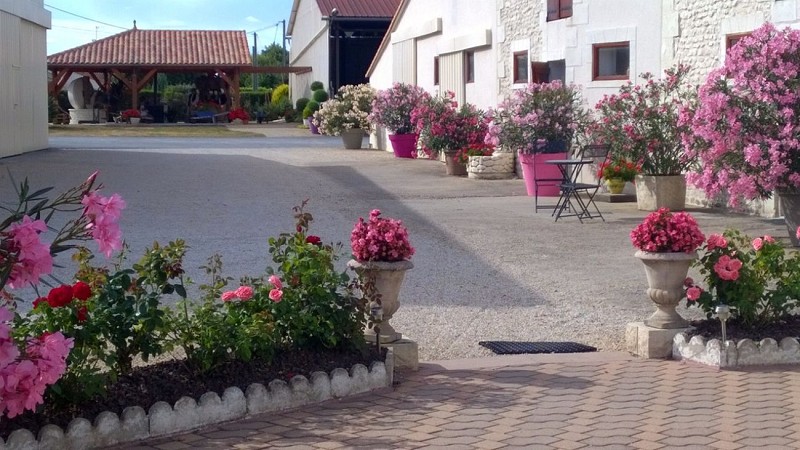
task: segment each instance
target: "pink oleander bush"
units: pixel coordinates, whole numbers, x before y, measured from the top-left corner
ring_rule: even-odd
[[[680,252],[691,253],[697,250],[703,243],[705,238],[695,220],[689,213],[683,212],[672,213],[668,208],[662,208],[657,211],[650,213],[643,222],[633,229],[630,234],[631,241],[635,247],[642,251],[655,253],[672,252]]]
[[[800,299],[800,253],[795,252],[788,256],[783,247],[770,236],[763,236],[752,239],[734,230],[728,230],[721,234],[711,234],[702,248],[702,257],[694,263],[703,276],[705,287],[701,287],[691,278],[686,278],[685,285],[688,304],[701,308],[710,319],[716,306],[723,304],[730,306],[734,317],[744,327],[754,328],[783,320],[797,307]]]
[[[424,90],[418,86],[402,83],[394,83],[392,87],[388,89],[378,91],[375,98],[372,103],[372,111],[369,115],[369,120],[374,123],[385,127],[388,131],[394,134],[407,134],[413,132],[413,125],[411,121],[411,114],[414,108],[418,106],[425,94]]]
[[[693,159],[685,154],[680,138],[690,127],[680,120],[680,110],[687,101],[691,101],[694,95],[694,89],[685,81],[689,70],[688,66],[679,65],[666,70],[664,78],[656,80],[651,72],[639,75],[645,82],[635,85],[630,82],[621,87],[618,94],[606,95],[596,104],[597,120],[590,128],[591,135],[594,140],[609,145],[613,157],[632,161],[641,167],[641,172],[646,175],[678,175],[684,173],[693,163]]]
[[[745,200],[769,198],[775,190],[800,190],[800,78],[800,31],[787,28],[778,31],[771,23],[766,23],[750,35],[742,38],[728,53],[723,66],[709,73],[707,80],[700,88],[698,102],[687,106],[682,112],[681,123],[691,128],[684,134],[683,141],[689,158],[696,158],[700,164],[687,175],[687,181],[704,190],[708,197],[725,196],[729,205],[735,207]]]
[[[407,229],[400,220],[379,217],[381,212],[376,209],[370,212],[369,220],[359,219],[351,232],[351,245],[354,259],[361,261],[398,261],[410,258],[416,252],[409,242]]]
[[[411,113],[411,120],[415,130],[419,135],[419,143],[422,149],[429,157],[434,158],[441,152],[452,154],[464,149],[483,143],[488,129],[488,119],[483,111],[468,103],[460,106],[454,99],[454,93],[448,91],[442,96],[430,96],[426,92]]]
[[[545,151],[548,142],[564,142],[568,145],[583,132],[588,123],[588,114],[583,104],[579,89],[574,85],[563,85],[559,80],[547,83],[531,83],[524,89],[516,90],[488,114],[491,120],[485,139],[488,144],[509,151],[518,151],[524,154],[540,153]]]

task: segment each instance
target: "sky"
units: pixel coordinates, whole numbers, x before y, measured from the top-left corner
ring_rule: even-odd
[[[248,32],[248,38],[251,48],[253,44],[253,31],[257,33],[259,51],[269,44],[282,42],[282,25],[279,21],[286,20],[287,27],[293,1],[289,0],[44,0],[45,8],[51,12],[52,26],[47,32],[47,54],[49,55],[92,42],[132,28],[134,19],[139,29],[163,29],[244,30]]]

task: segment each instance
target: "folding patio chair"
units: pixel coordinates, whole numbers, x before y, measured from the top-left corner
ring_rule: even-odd
[[[596,182],[589,182],[581,181],[581,175],[584,167],[592,167],[599,165],[607,160],[609,155],[610,147],[604,144],[590,144],[581,148],[578,152],[577,159],[594,161],[593,164],[580,166],[571,181],[562,183],[560,187],[565,194],[566,201],[570,203],[569,207],[573,210],[575,216],[582,222],[584,218],[589,218],[600,217],[604,222],[605,220],[603,216],[596,204],[594,198],[602,184],[602,179],[598,178]],[[597,214],[596,216],[589,210],[593,207]],[[564,217],[560,213],[558,217]]]

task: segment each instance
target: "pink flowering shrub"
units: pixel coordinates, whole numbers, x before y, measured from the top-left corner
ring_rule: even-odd
[[[697,250],[703,243],[705,238],[695,220],[689,213],[683,212],[672,213],[668,208],[662,208],[657,211],[650,213],[643,222],[631,231],[630,236],[632,242],[635,247],[642,251],[658,253],[665,252],[680,252],[691,253]]]
[[[616,158],[621,158],[637,163],[644,175],[680,175],[693,164],[692,158],[685,155],[681,142],[681,135],[689,129],[688,125],[679,120],[680,111],[685,102],[693,98],[693,88],[685,81],[689,68],[681,64],[665,71],[665,77],[657,81],[651,73],[640,74],[645,83],[635,85],[631,82],[621,87],[618,94],[604,96],[595,107],[599,117],[591,127],[592,139],[610,145],[612,155]]]
[[[22,346],[12,339],[12,328],[8,322],[14,317],[6,307],[0,307],[0,417],[5,416],[11,419],[27,410],[33,410],[44,401],[45,390],[62,376],[66,369],[66,360],[74,341],[66,338],[60,332],[44,334],[37,338],[24,339]]]
[[[681,123],[691,128],[683,139],[689,158],[698,158],[700,165],[687,176],[687,181],[704,190],[711,199],[724,194],[729,205],[735,207],[745,200],[769,198],[775,190],[800,190],[800,92],[797,88],[797,81],[800,77],[800,31],[791,29],[777,30],[771,23],[766,23],[729,50],[723,66],[709,73],[707,80],[700,88],[698,102],[682,112]]]
[[[18,289],[28,285],[37,286],[42,276],[52,273],[53,256],[61,252],[76,248],[78,241],[95,240],[101,252],[110,257],[114,250],[121,250],[122,240],[118,222],[125,203],[117,193],[107,198],[99,194],[100,186],[95,186],[96,171],[86,181],[51,200],[44,196],[52,187],[32,192],[26,178],[18,188],[17,206],[13,208],[3,208],[11,214],[0,223],[0,297],[12,297],[4,288]],[[80,212],[79,216],[70,220],[59,228],[49,244],[41,239],[47,231],[48,223],[55,211],[66,212]],[[33,217],[45,217],[34,221]]]
[[[388,89],[378,91],[375,98],[372,103],[372,111],[368,117],[371,122],[383,126],[390,132],[394,134],[407,134],[413,132],[413,126],[411,120],[411,115],[412,111],[421,102],[426,92],[418,86],[402,83],[394,83],[392,87]]]
[[[422,149],[429,157],[434,158],[438,156],[439,152],[454,154],[460,150],[483,143],[488,127],[488,119],[483,111],[470,104],[466,104],[459,107],[454,98],[454,93],[448,91],[444,96],[437,96],[433,97],[425,93],[411,113],[411,121],[416,131],[419,135],[419,142]]]
[[[800,253],[787,256],[783,247],[770,236],[764,236],[752,239],[734,230],[727,230],[722,235],[714,234],[709,236],[702,250],[703,255],[695,264],[704,278],[705,287],[701,287],[690,278],[685,283],[688,305],[701,307],[710,319],[716,306],[723,304],[730,306],[737,324],[744,327],[754,328],[783,320],[797,306],[800,299]]]
[[[380,217],[381,212],[376,209],[370,212],[369,221],[359,218],[351,233],[351,245],[354,258],[359,261],[398,261],[411,258],[415,250],[410,244],[407,230],[400,220],[383,218]]]
[[[583,131],[588,123],[588,115],[585,109],[577,85],[563,85],[559,80],[548,83],[531,83],[524,89],[516,90],[499,104],[497,108],[489,112],[491,123],[485,137],[486,143],[510,151],[516,150],[524,154],[539,153],[544,151],[547,142],[562,141],[569,144]]]

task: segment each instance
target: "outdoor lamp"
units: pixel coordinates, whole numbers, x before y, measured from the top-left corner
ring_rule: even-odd
[[[715,308],[715,312],[717,316],[721,323],[721,328],[723,345],[725,345],[726,339],[726,321],[730,318],[731,314],[730,309],[728,305],[721,304]]]

